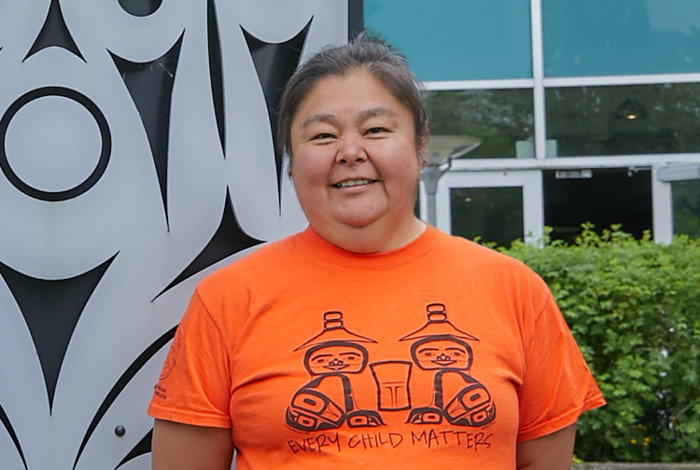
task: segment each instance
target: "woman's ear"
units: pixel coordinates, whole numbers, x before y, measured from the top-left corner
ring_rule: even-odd
[[[427,164],[426,161],[429,139],[429,129],[427,121],[423,123],[424,132],[420,139],[418,143],[418,152],[419,160],[421,164],[421,168]]]
[[[286,165],[287,169],[287,173],[289,178],[292,179],[292,159],[290,154],[285,152],[284,157],[285,159],[284,164]]]

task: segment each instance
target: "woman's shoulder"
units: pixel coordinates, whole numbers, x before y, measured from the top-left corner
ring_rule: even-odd
[[[446,234],[442,234],[440,242],[441,256],[445,263],[449,263],[458,268],[468,272],[469,276],[480,276],[491,279],[519,281],[518,285],[524,281],[531,286],[544,284],[539,275],[521,261],[491,248],[463,238]]]
[[[480,244],[462,237],[441,233],[441,243],[446,251],[456,256],[467,256],[472,262],[485,263],[492,265],[496,265],[509,266],[515,269],[528,269],[522,262],[500,252],[494,249]]]

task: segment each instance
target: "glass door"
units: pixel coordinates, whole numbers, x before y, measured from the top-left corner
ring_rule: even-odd
[[[443,175],[439,182],[435,199],[436,226],[446,232],[472,240],[478,239],[483,242],[494,242],[498,245],[507,246],[515,239],[523,239],[529,242],[534,242],[542,238],[544,221],[543,214],[542,179],[540,170],[488,171],[468,171],[452,170]],[[421,191],[421,217],[426,220],[429,209],[427,196],[422,186]]]

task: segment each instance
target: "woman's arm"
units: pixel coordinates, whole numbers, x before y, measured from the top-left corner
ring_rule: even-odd
[[[232,461],[233,449],[230,429],[194,426],[156,419],[153,433],[152,446],[152,470],[230,470]]]
[[[519,443],[516,450],[517,470],[569,470],[571,467],[576,431],[576,423],[553,433],[531,440]]]

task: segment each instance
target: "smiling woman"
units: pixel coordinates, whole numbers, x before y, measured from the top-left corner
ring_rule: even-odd
[[[361,36],[347,45],[327,48],[306,61],[289,81],[280,105],[279,144],[290,160],[290,175],[309,225],[305,231],[262,248],[207,277],[198,286],[177,332],[178,347],[169,352],[167,373],[162,375],[148,411],[156,418],[153,440],[154,470],[202,468],[228,470],[235,447],[237,470],[273,468],[285,469],[416,468],[481,466],[493,470],[564,470],[570,466],[578,414],[605,403],[545,283],[521,263],[463,239],[449,236],[415,218],[413,210],[427,143],[427,122],[419,84],[398,52],[380,40]]]
[[[331,76],[320,80],[299,107],[291,127],[291,146],[293,157],[290,171],[300,203],[314,231],[323,238],[336,246],[353,252],[366,253],[384,251],[401,246],[418,236],[426,226],[414,217],[413,209],[420,176],[423,148],[417,149],[411,115],[408,109],[394,97],[386,87],[368,71],[358,70],[343,76]]]

